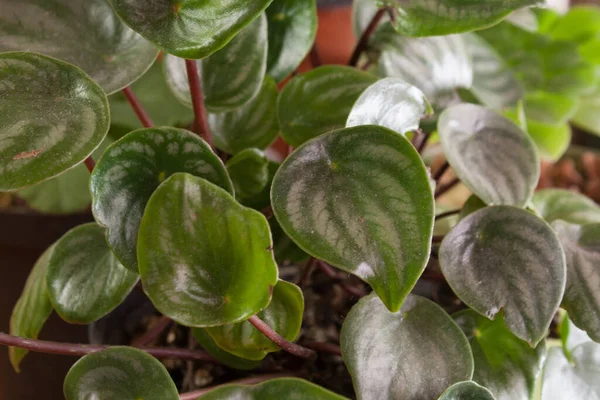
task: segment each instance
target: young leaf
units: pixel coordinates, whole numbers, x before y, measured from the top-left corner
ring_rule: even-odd
[[[261,14],[257,19],[245,28],[223,48],[205,59],[196,61],[201,79],[201,84],[206,106],[210,111],[217,112],[237,108],[247,103],[256,96],[261,87],[267,64],[267,21],[265,15]],[[184,60],[168,54],[164,59],[163,66],[167,84],[177,99],[185,105],[192,109],[192,103],[189,86],[187,71]]]
[[[243,200],[258,194],[266,187],[269,182],[268,160],[263,152],[257,149],[245,149],[227,161],[227,170],[232,181],[238,201],[243,202]]]
[[[293,152],[283,163],[274,178],[271,193],[273,211],[283,230],[306,252],[352,274],[369,283],[391,311],[397,311],[424,269],[429,257],[434,217],[433,197],[428,175],[422,160],[412,144],[403,136],[380,126],[359,126],[330,132],[307,142]]]
[[[234,355],[220,348],[209,334],[205,328],[192,328],[192,333],[196,341],[201,345],[203,349],[220,362],[232,368],[244,370],[251,370],[257,368],[261,363],[261,361],[249,360]]]
[[[300,331],[304,309],[304,298],[301,290],[294,284],[279,279],[273,290],[273,295],[268,307],[257,315],[274,330],[287,340],[292,341],[296,340]],[[281,348],[268,339],[247,321],[234,324],[205,328],[208,333],[219,347],[227,352],[242,358],[252,360],[261,360],[270,352],[277,352]]]
[[[420,90],[398,78],[385,78],[368,87],[355,102],[346,123],[346,127],[350,127],[362,125],[379,125],[390,129],[402,134],[418,129],[420,119],[434,112],[424,95]]]
[[[139,231],[138,244],[139,268],[144,289],[158,310],[183,325],[195,327],[217,326],[242,321],[266,308],[270,301],[272,288],[277,282],[277,267],[271,251],[271,239],[267,221],[261,213],[241,206],[229,193],[205,180],[185,173],[176,173],[161,184],[148,201]]]
[[[347,400],[347,399],[321,387],[304,380],[296,378],[279,378],[269,380],[254,386],[240,385],[225,385],[210,391],[202,396],[202,400],[229,400],[233,399],[254,400],[288,399],[301,400]]]
[[[138,275],[123,267],[109,249],[105,239],[105,230],[95,223],[88,223],[72,229],[57,241],[50,257],[46,279],[49,296],[58,314],[66,321],[72,323],[87,324],[97,320],[107,314],[119,305],[126,297],[138,281]]]
[[[316,0],[274,0],[266,10],[268,21],[268,44],[267,73],[277,81],[281,81],[297,68],[310,50],[314,42],[317,28],[317,13]]]
[[[572,191],[561,189],[544,189],[535,193],[532,199],[532,204],[538,214],[549,223],[560,220],[575,224],[600,223],[600,207],[591,199],[581,194]]]
[[[90,188],[93,200],[92,210],[98,223],[107,228],[107,240],[110,246],[123,265],[133,271],[137,271],[137,239],[139,227],[147,201],[159,184],[175,172],[187,172],[204,178],[233,193],[233,187],[223,164],[206,143],[196,135],[183,129],[162,127],[136,130],[109,146],[93,171],[90,182]]]
[[[225,46],[229,42],[246,26],[258,17],[273,0],[249,0],[245,1],[229,0],[208,0],[199,2],[195,0],[183,0],[175,2],[171,0],[154,0],[150,3],[146,0],[108,0],[116,13],[126,24],[169,54],[188,59],[201,59],[206,57]]]
[[[44,324],[52,312],[53,308],[47,291],[46,282],[46,275],[51,254],[54,246],[50,246],[39,258],[32,269],[26,282],[21,295],[13,309],[10,320],[10,334],[25,338],[36,339]],[[20,372],[20,364],[22,360],[26,355],[28,351],[24,349],[15,347],[9,347],[9,356],[11,364],[16,372]]]
[[[63,60],[79,67],[83,70],[109,94],[124,88],[140,77],[153,64],[158,52],[154,46],[122,23],[105,0],[9,0],[3,2],[0,17],[0,52],[11,51],[28,51],[37,52]]]
[[[111,399],[132,400],[136,399],[151,400],[179,400],[179,395],[176,387],[165,367],[156,359],[143,351],[128,347],[115,347],[87,355],[74,364],[66,376],[64,383],[64,393],[67,400]]]
[[[294,147],[298,147],[306,141],[329,131],[344,127],[353,105],[363,91],[369,86],[377,81],[377,77],[353,68],[342,66],[323,66],[295,77],[289,82],[281,92],[277,104],[277,113],[281,128],[281,134],[286,143]]]
[[[470,381],[463,381],[453,385],[445,391],[439,399],[440,400],[495,400],[495,398],[490,391],[486,388],[477,384],[477,383]]]
[[[352,376],[358,400],[369,400],[392,399],[401,400],[434,399],[441,395],[444,390],[454,383],[471,379],[473,372],[473,358],[467,339],[457,325],[441,308],[431,301],[415,295],[409,295],[398,313],[390,313],[377,297],[372,294],[361,299],[351,310],[343,323],[340,340],[343,358]]]
[[[263,149],[269,146],[277,137],[279,129],[276,113],[276,105],[278,93],[276,84],[271,77],[265,77],[259,93],[248,103],[236,109],[220,113],[208,113],[208,120],[216,147],[228,153],[234,154],[248,148],[254,148]]]
[[[438,120],[438,132],[443,149],[448,161],[462,182],[487,204],[525,206],[532,196],[540,174],[540,170],[537,153],[534,145],[527,135],[510,120],[480,106],[469,104],[459,104],[446,109]]]
[[[476,311],[491,320],[502,309],[507,327],[518,337],[534,346],[541,341],[560,303],[564,290],[566,277],[565,256],[559,241],[551,227],[528,211],[508,206],[495,206],[481,209],[462,219],[444,239],[439,250],[439,258],[441,269],[449,284],[460,299]]]
[[[0,54],[0,148],[0,190],[9,191],[32,185],[51,178],[73,167],[84,160],[103,140],[108,130],[110,121],[108,102],[102,89],[95,83],[79,68],[53,58],[34,53],[15,52]]]
[[[542,369],[542,365],[546,355],[546,345],[545,340],[538,344],[536,348],[532,348],[525,342],[514,336],[505,325],[502,317],[498,316],[492,321],[479,315],[470,309],[455,314],[454,319],[465,333],[471,345],[475,364],[475,369],[473,380],[489,389],[494,395],[497,400],[528,400],[532,398],[537,378]]]

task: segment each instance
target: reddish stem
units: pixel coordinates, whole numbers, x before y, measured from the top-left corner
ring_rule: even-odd
[[[450,211],[444,212],[435,216],[436,221],[437,220],[445,218],[451,216],[459,214],[461,210],[454,210]]]
[[[312,47],[309,54],[310,61],[313,68],[316,68],[322,65],[322,60],[319,53],[316,42],[315,42]]]
[[[84,163],[89,172],[92,173],[92,172],[95,167],[95,162],[92,157],[93,156],[90,156],[84,160]]]
[[[368,43],[371,37],[375,31],[381,19],[385,14],[388,10],[385,8],[381,8],[376,13],[367,27],[360,38],[356,46],[348,64],[350,66],[356,66],[359,60],[361,55],[368,47]]]
[[[161,316],[159,320],[143,335],[132,343],[133,347],[145,346],[153,342],[171,325],[172,321],[169,317]]]
[[[204,101],[204,97],[201,86],[200,78],[197,65],[195,60],[189,60],[185,60],[187,74],[195,117],[194,126],[193,130],[197,133],[201,135],[204,140],[212,147],[213,145],[212,135],[208,124],[206,107]]]
[[[446,161],[436,172],[433,176],[433,178],[436,183],[439,182],[439,181],[443,175],[448,169],[449,167],[449,163]]]
[[[142,126],[148,128],[154,126],[153,122],[144,108],[130,87],[125,87],[122,91],[130,105],[138,118],[142,124]]]
[[[266,337],[281,348],[283,350],[298,357],[308,359],[315,359],[317,355],[314,351],[303,347],[288,341],[276,332],[256,315],[254,315],[247,320]]]
[[[297,376],[295,374],[287,373],[276,373],[272,374],[267,374],[258,376],[254,376],[241,379],[225,383],[221,385],[217,385],[212,387],[205,388],[191,392],[184,393],[180,394],[180,400],[195,400],[199,397],[207,393],[224,385],[248,385],[257,384],[269,380],[278,378],[291,377]]]
[[[320,259],[317,264],[318,266],[325,275],[339,283],[342,288],[348,293],[356,297],[361,297],[365,294],[360,290],[347,283],[346,281],[340,278],[334,268],[322,261]]]
[[[436,191],[434,197],[437,198],[441,196],[458,184],[460,181],[458,178],[454,178],[454,179],[446,184],[439,187]]]
[[[339,346],[335,344],[326,342],[310,342],[306,343],[303,343],[303,346],[316,351],[319,352],[331,354],[339,356],[342,356],[341,350]]]

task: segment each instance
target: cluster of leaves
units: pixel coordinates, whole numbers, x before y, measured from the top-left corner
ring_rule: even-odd
[[[279,93],[277,86],[295,69],[313,45],[316,26],[316,1],[282,0],[139,1],[135,0],[3,0],[0,10],[0,190],[14,191],[46,211],[73,211],[91,199],[95,222],[74,228],[49,248],[35,265],[11,318],[11,334],[35,340],[53,309],[67,322],[86,324],[97,320],[118,306],[138,282],[159,312],[192,330],[199,343],[223,364],[248,370],[277,347],[247,320],[256,315],[289,342],[298,339],[305,301],[299,287],[278,278],[278,242],[295,242],[298,260],[311,256],[356,276],[372,286],[373,293],[361,299],[348,314],[341,332],[341,350],[359,399],[529,399],[538,387],[542,399],[600,399],[597,373],[600,367],[600,297],[596,286],[600,279],[600,207],[585,197],[558,189],[535,193],[541,157],[559,158],[569,142],[568,120],[596,130],[600,61],[595,51],[600,43],[600,11],[592,8],[575,9],[563,17],[544,9],[519,8],[535,5],[533,0],[431,1],[355,0],[355,29],[363,38],[362,69],[327,65],[292,78]],[[116,347],[83,357],[65,377],[67,399],[102,398],[179,399],[178,391],[162,364],[138,349]],[[441,243],[434,241],[436,184],[413,142],[436,136],[451,167],[473,195]],[[205,399],[256,398],[341,399],[337,395],[301,379],[274,379],[253,387],[227,386],[210,392]],[[428,299],[410,293],[435,253],[446,281],[468,309],[452,316]],[[225,164],[204,140],[188,130],[194,103],[183,58],[196,60],[215,147],[231,158]],[[140,129],[120,90],[131,85],[158,126]],[[264,151],[279,135],[295,149],[281,165],[266,158]],[[545,337],[560,306],[568,311],[560,325],[561,346],[551,346]],[[100,157],[82,194],[70,188],[87,180],[81,163],[95,151]],[[9,355],[16,370],[27,351],[11,347]],[[269,222],[259,210],[271,206],[275,218]],[[164,52],[161,62],[154,64],[159,48]]]

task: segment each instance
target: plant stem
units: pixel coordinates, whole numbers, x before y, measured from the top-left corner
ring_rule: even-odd
[[[361,55],[368,47],[368,43],[371,37],[375,31],[381,19],[385,14],[388,10],[385,8],[380,8],[374,16],[360,38],[356,46],[348,64],[350,66],[356,66],[359,60]]]
[[[272,379],[287,377],[293,377],[298,375],[288,373],[276,373],[272,374],[268,374],[256,376],[249,377],[225,383],[221,385],[214,386],[190,392],[180,394],[180,400],[196,400],[200,396],[205,394],[224,385],[230,385],[234,384],[241,385],[249,385],[256,384]]]
[[[107,349],[113,346],[64,343],[24,338],[7,334],[0,332],[0,345],[10,346],[22,348],[30,351],[53,354],[76,356],[82,356]],[[136,347],[140,350],[144,351],[157,358],[170,359],[195,360],[211,362],[216,362],[212,356],[202,351],[172,348]]]
[[[326,342],[310,342],[306,343],[303,343],[303,346],[316,351],[335,355],[342,356],[341,350],[339,346],[335,344]]]
[[[446,184],[439,187],[436,191],[434,197],[436,199],[451,189],[459,183],[461,181],[457,178],[454,178],[454,179]]]
[[[207,119],[207,114],[204,101],[204,97],[201,86],[200,78],[197,65],[195,60],[189,60],[185,60],[187,74],[195,117],[194,126],[194,131],[202,136],[203,139],[212,147],[213,147],[212,135],[211,134]]]
[[[361,297],[365,294],[360,290],[350,285],[344,280],[340,279],[334,268],[322,261],[318,259],[317,265],[325,275],[334,280],[338,282],[343,289],[348,293],[356,297]]]
[[[436,221],[437,220],[445,218],[451,216],[459,214],[461,210],[454,210],[450,211],[444,212],[435,216]]]
[[[92,157],[93,156],[90,156],[84,160],[84,163],[89,172],[92,173],[92,172],[95,167],[95,162]]]
[[[446,171],[447,171],[449,167],[449,163],[446,161],[436,172],[433,177],[434,180],[437,184],[441,178]]]
[[[303,274],[298,283],[298,286],[302,289],[307,284],[311,274],[313,272],[315,265],[318,261],[315,257],[311,257],[305,265],[303,269]]]
[[[140,121],[144,127],[148,128],[154,126],[153,122],[150,118],[146,111],[130,87],[125,87],[122,91],[133,110]]]
[[[303,347],[288,341],[276,332],[256,315],[254,315],[247,320],[266,337],[281,348],[283,350],[299,357],[307,359],[315,359],[317,355],[314,351]]]
[[[444,235],[434,235],[432,238],[432,242],[437,243],[441,242],[444,238]]]
[[[322,60],[320,56],[320,54],[317,47],[316,40],[312,47],[309,54],[310,61],[313,68],[316,68],[322,65]]]
[[[423,133],[419,128],[420,133],[422,134],[422,138],[417,147],[417,152],[418,150],[419,154],[422,154],[428,142],[431,135],[430,133]]]
[[[161,316],[159,320],[143,335],[132,343],[133,347],[145,346],[153,342],[171,325],[172,321],[169,317]]]

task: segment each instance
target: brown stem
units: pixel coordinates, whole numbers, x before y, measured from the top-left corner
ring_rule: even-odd
[[[462,211],[460,210],[454,210],[450,211],[444,212],[435,216],[436,221],[437,220],[445,218],[451,216],[459,214]]]
[[[207,393],[224,385],[231,385],[235,384],[240,385],[249,385],[256,384],[272,379],[298,376],[290,373],[275,373],[273,374],[267,374],[258,376],[254,376],[241,379],[229,382],[224,384],[211,387],[205,388],[191,392],[184,393],[180,394],[180,400],[195,400],[199,397]]]
[[[283,350],[289,353],[305,359],[315,359],[317,355],[314,351],[303,347],[288,341],[276,332],[256,315],[254,315],[247,320],[266,337],[281,348]]]
[[[95,167],[95,162],[92,157],[93,156],[90,156],[84,160],[84,163],[89,172],[92,173],[92,172]]]
[[[303,274],[298,283],[298,285],[301,289],[305,287],[314,269],[315,265],[318,261],[315,257],[311,257],[305,265],[303,270]]]
[[[448,191],[458,184],[461,181],[457,178],[454,178],[454,179],[446,184],[439,187],[436,191],[434,197],[437,198],[441,196]]]
[[[133,110],[140,121],[144,127],[148,128],[154,125],[148,114],[130,87],[125,87],[122,91]]]
[[[161,316],[159,320],[143,335],[132,343],[133,347],[145,346],[153,342],[171,325],[172,321],[169,317]]]
[[[342,356],[341,350],[339,346],[335,344],[326,342],[310,342],[306,343],[303,343],[303,346],[316,351],[319,352],[331,354],[339,356]]]
[[[360,38],[356,46],[348,64],[350,66],[356,66],[359,60],[362,53],[367,49],[369,40],[375,31],[381,19],[385,14],[388,10],[385,8],[380,8],[374,16]]]
[[[319,53],[316,42],[315,42],[312,47],[309,54],[311,65],[312,65],[314,69],[322,65],[322,60]]]
[[[425,133],[421,132],[422,136],[422,138],[417,147],[417,152],[418,150],[419,154],[422,154],[428,142],[431,135],[430,133]]]
[[[433,178],[436,183],[439,182],[439,181],[443,175],[448,169],[449,167],[449,163],[446,161],[436,172],[433,176]]]
[[[432,238],[432,242],[437,243],[441,242],[444,238],[444,235],[434,235]]]
[[[185,61],[190,90],[195,117],[194,126],[194,131],[202,136],[205,141],[212,147],[213,146],[212,135],[208,124],[206,106],[205,108],[204,97],[201,86],[200,78],[197,65],[195,60],[186,60]]]
[[[270,205],[266,207],[262,209],[261,208],[261,213],[264,215],[267,220],[273,217],[273,210],[271,205]]]
[[[319,260],[317,263],[317,265],[325,275],[339,283],[342,288],[348,293],[352,295],[360,298],[365,295],[361,290],[356,288],[349,284],[344,280],[340,279],[335,269],[323,261]]]
[[[364,71],[368,70],[373,64],[373,60],[369,59],[359,68],[363,71]]]

